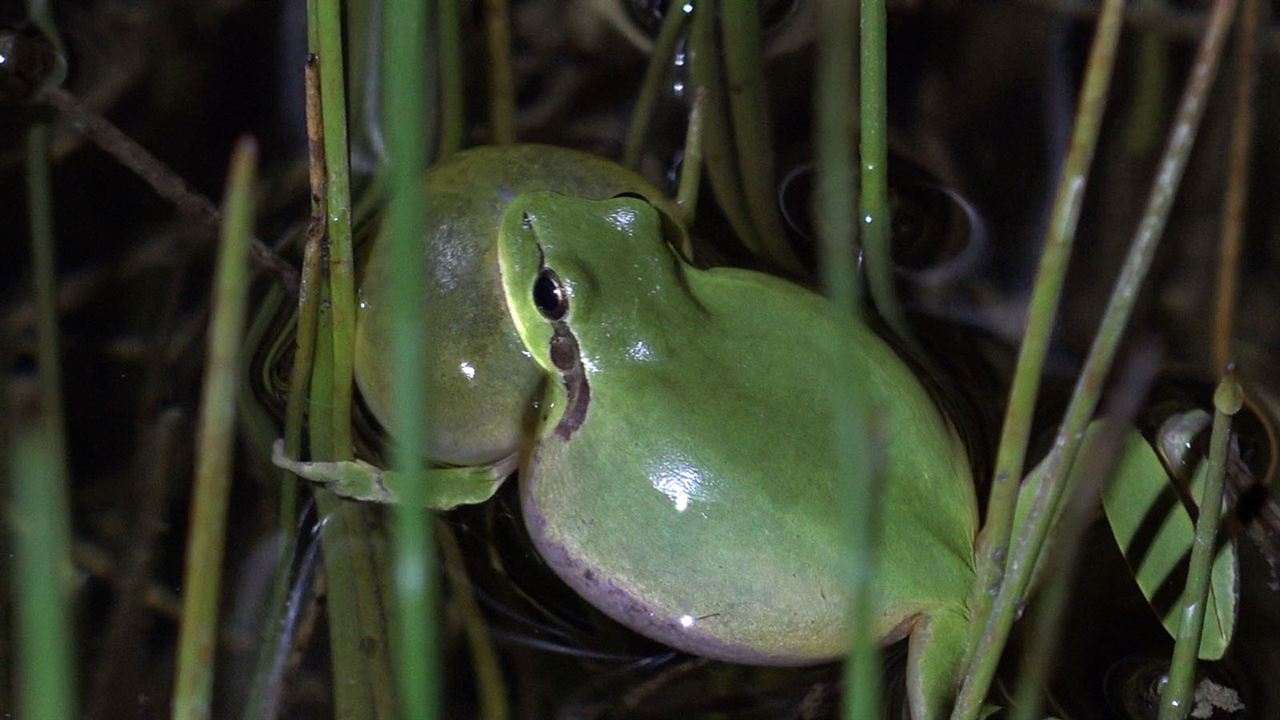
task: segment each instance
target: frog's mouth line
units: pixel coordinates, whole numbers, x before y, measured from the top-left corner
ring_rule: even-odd
[[[564,323],[554,323],[554,329],[549,348],[550,357],[556,368],[560,370],[566,393],[566,407],[555,429],[555,434],[563,440],[568,440],[584,423],[590,401],[590,387],[581,361],[579,345],[571,330]]]

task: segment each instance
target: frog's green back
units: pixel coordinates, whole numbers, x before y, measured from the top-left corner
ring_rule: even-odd
[[[577,340],[589,392],[585,417],[570,433],[554,423],[554,405],[566,402],[561,383],[552,383],[544,409],[552,415],[521,478],[526,519],[541,552],[570,584],[615,618],[665,642],[699,654],[752,663],[808,663],[836,657],[844,652],[841,527],[832,443],[830,388],[838,381],[832,360],[837,329],[829,303],[805,289],[762,274],[731,269],[695,270],[677,260],[653,231],[628,228],[625,253],[567,238],[607,236],[619,223],[598,205],[585,203],[533,218],[568,225],[541,246],[547,263],[571,289],[569,328]],[[961,610],[972,579],[976,506],[964,452],[919,382],[886,344],[865,327],[855,327],[856,361],[847,371],[865,392],[881,442],[885,477],[877,588],[883,613],[876,630],[882,638],[909,631],[909,622],[936,609]]]

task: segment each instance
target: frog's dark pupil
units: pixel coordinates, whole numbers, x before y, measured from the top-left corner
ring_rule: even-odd
[[[558,277],[553,271],[544,269],[538,276],[533,289],[533,299],[536,307],[543,316],[553,321],[562,319],[568,310],[568,303]]]

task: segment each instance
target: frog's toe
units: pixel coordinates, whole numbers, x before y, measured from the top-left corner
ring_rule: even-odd
[[[959,611],[941,610],[921,619],[911,634],[908,647],[907,690],[913,720],[931,720],[944,717],[953,702],[962,670],[969,623]]]
[[[393,503],[398,501],[396,495],[384,478],[381,470],[363,461],[299,461],[288,457],[284,450],[283,440],[277,440],[273,446],[272,464],[311,482],[323,485],[339,496],[364,502]]]

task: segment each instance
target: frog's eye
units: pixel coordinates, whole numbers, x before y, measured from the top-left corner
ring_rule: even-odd
[[[534,284],[532,294],[534,303],[541,314],[549,320],[556,321],[563,319],[568,310],[568,299],[559,277],[554,271],[544,268],[540,272]]]

